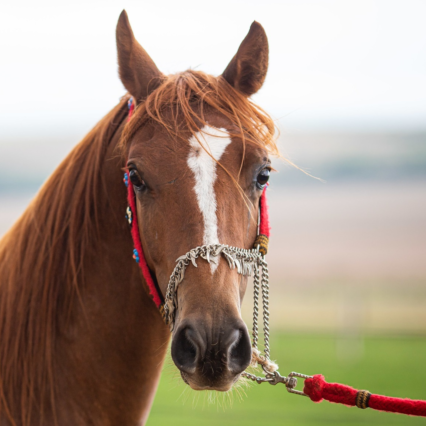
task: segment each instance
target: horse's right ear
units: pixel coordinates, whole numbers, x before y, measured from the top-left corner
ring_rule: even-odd
[[[163,78],[163,74],[158,69],[154,62],[143,48],[137,41],[134,36],[126,11],[124,9],[119,18],[116,30],[116,38],[118,55],[119,73],[121,81],[130,94],[138,101],[142,101],[154,90],[160,85]]]

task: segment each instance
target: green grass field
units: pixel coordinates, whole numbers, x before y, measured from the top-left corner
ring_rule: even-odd
[[[254,383],[230,394],[199,392],[192,391],[182,382],[176,369],[169,358],[165,365],[161,381],[148,422],[149,426],[160,425],[186,426],[197,425],[277,425],[292,424],[300,426],[305,425],[426,425],[426,419],[352,408],[326,402],[315,404],[305,397],[289,394],[283,385],[272,386],[266,383],[259,385]],[[373,337],[346,339],[328,336],[273,334],[271,344],[272,355],[280,363],[280,373],[287,375],[291,370],[307,374],[324,373],[326,380],[348,384],[359,389],[367,389],[371,392],[415,399],[426,399],[426,337]]]

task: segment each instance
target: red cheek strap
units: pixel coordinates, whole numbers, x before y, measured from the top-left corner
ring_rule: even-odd
[[[138,224],[135,194],[132,183],[129,178],[129,175],[126,171],[124,178],[124,182],[127,187],[127,198],[129,207],[128,208],[126,217],[130,225],[134,248],[133,252],[133,256],[140,268],[154,302],[163,315],[163,298],[157,286],[154,281],[148,266],[146,260],[142,246],[141,241]]]
[[[260,213],[258,234],[254,243],[254,248],[259,247],[259,251],[264,255],[266,255],[268,251],[268,247],[271,227],[270,227],[268,207],[266,195],[267,186],[264,187],[260,200]]]
[[[127,171],[124,176],[124,182],[127,188],[127,195],[128,205],[126,217],[130,225],[134,248],[133,253],[133,257],[138,264],[140,268],[149,290],[149,292],[155,304],[163,316],[163,308],[164,300],[161,293],[152,276],[145,258],[140,236],[138,224],[135,194],[132,183],[131,182]],[[135,103],[132,97],[128,101],[128,115],[127,122],[131,119],[135,109]]]

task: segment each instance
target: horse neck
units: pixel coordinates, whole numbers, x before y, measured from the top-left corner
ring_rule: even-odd
[[[78,278],[76,284],[76,294],[65,308],[54,311],[54,336],[45,336],[53,339],[54,344],[44,342],[48,348],[43,355],[51,358],[51,368],[46,361],[38,364],[26,357],[13,364],[14,372],[10,376],[19,378],[9,383],[4,378],[0,391],[10,388],[5,398],[17,424],[47,424],[56,422],[61,425],[76,424],[110,425],[115,424],[123,425],[144,423],[153,400],[170,334],[153,302],[147,292],[139,268],[132,258],[133,247],[129,229],[125,219],[126,199],[126,190],[122,180],[122,161],[116,150],[123,126],[122,124],[113,134],[104,154],[100,169],[101,176],[95,189],[98,194],[95,205],[83,211],[94,210],[97,219],[95,224],[97,237],[84,245],[84,262],[78,265]],[[31,385],[32,393],[40,396],[40,400],[33,402],[35,408],[22,407],[34,398],[22,399],[18,386],[25,387],[26,383],[19,380],[20,374],[26,374],[30,377],[47,377],[46,381]],[[3,242],[3,254],[12,246],[13,237],[19,230],[19,222]],[[47,369],[39,374],[29,374],[22,372],[29,368]],[[22,226],[27,225],[27,232],[38,232],[28,225],[24,215]],[[111,123],[123,120],[122,111]],[[0,426],[3,412],[4,407],[0,406]],[[82,167],[78,163],[66,165],[70,167]],[[0,286],[0,300],[5,297]],[[32,282],[24,282],[23,286],[32,286]],[[37,208],[37,200],[29,209]],[[39,196],[43,203],[43,190]],[[44,283],[48,286],[54,287],[53,283]]]
[[[86,395],[78,397],[82,404],[86,403],[87,412],[93,417],[93,406],[103,407],[99,414],[99,418],[104,419],[108,412],[108,421],[112,424],[135,424],[138,420],[147,418],[158,382],[170,334],[148,292],[139,268],[132,257],[133,245],[129,227],[125,218],[127,204],[126,197],[126,189],[123,182],[122,160],[117,154],[116,146],[119,141],[122,125],[109,145],[104,164],[102,183],[105,198],[100,199],[99,234],[101,238],[88,257],[83,273],[86,283],[82,298],[82,304],[76,303],[75,308],[76,331],[71,332],[77,337],[72,343],[71,348],[65,343],[63,350],[79,353],[78,361],[70,359],[79,378],[75,383],[75,390],[81,394],[82,388],[82,376],[86,381]],[[94,397],[92,387],[96,382],[97,396]]]
[[[138,266],[132,257],[133,245],[125,214],[127,204],[126,197],[126,189],[123,183],[122,161],[117,154],[116,147],[121,132],[122,126],[109,145],[103,168],[103,187],[105,198],[100,200],[99,233],[102,237],[98,245],[89,255],[90,261],[86,262],[83,273],[87,282],[82,305],[76,304],[76,316],[80,331],[77,339],[73,343],[74,351],[84,353],[83,358],[74,364],[76,369],[86,377],[89,394],[84,396],[80,401],[87,401],[92,392],[91,387],[96,377],[97,392],[102,406],[102,417],[108,409],[112,424],[134,424],[141,417],[147,417],[154,396],[170,334],[148,293]],[[76,390],[81,391],[81,379],[76,382]],[[92,410],[94,405],[92,401],[87,408]],[[70,349],[67,344],[63,346],[66,351]],[[99,379],[105,383],[100,384]]]

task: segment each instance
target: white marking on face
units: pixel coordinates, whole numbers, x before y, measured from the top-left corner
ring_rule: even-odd
[[[188,165],[195,177],[195,191],[199,207],[203,216],[204,226],[203,244],[219,244],[216,209],[217,205],[214,186],[217,176],[216,171],[217,165],[214,159],[219,161],[227,146],[232,142],[228,132],[224,128],[217,129],[207,125],[196,134],[197,138],[193,135],[189,140],[191,150],[187,160]],[[211,262],[211,271],[214,273],[218,265]],[[200,141],[203,146],[200,146]]]

